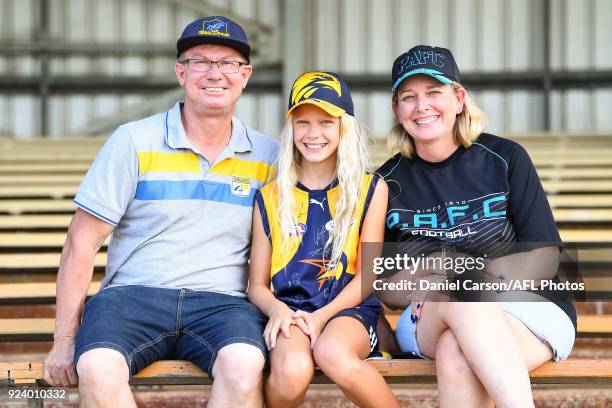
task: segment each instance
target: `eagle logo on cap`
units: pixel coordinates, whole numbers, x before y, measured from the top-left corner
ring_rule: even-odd
[[[326,88],[335,91],[340,98],[341,94],[341,86],[339,80],[334,76],[324,72],[311,72],[304,74],[296,80],[292,88],[291,95],[291,103],[294,105],[299,102],[310,97],[313,93],[319,89]]]
[[[197,32],[201,35],[219,36],[230,37],[228,30],[227,23],[219,19],[215,18],[210,20],[203,20],[203,29]]]

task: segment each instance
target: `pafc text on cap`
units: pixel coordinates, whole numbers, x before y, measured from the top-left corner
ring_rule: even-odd
[[[305,104],[312,104],[322,109],[332,116],[339,117],[346,113],[354,117],[353,103],[347,83],[337,73],[329,72],[314,71],[304,73],[294,81],[290,95],[289,100],[287,116],[290,116],[293,110],[299,106]]]
[[[445,84],[449,84],[454,81],[459,83],[459,70],[452,54],[449,49],[424,45],[419,45],[411,49],[397,58],[394,62],[392,72],[392,92],[394,92],[402,81],[406,78],[413,75],[421,74],[430,76]]]
[[[177,58],[188,49],[198,45],[207,44],[223,45],[234,49],[239,52],[249,61],[251,50],[245,30],[241,26],[230,19],[222,16],[213,16],[211,17],[199,18],[187,25],[177,43]]]

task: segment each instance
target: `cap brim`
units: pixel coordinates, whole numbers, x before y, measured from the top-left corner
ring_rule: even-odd
[[[320,100],[304,100],[291,107],[288,111],[286,116],[289,117],[296,108],[305,104],[311,104],[316,106],[323,110],[333,117],[341,117],[346,111],[339,107],[328,102]]]
[[[194,36],[181,39],[177,42],[177,58],[185,51],[195,46],[208,44],[221,45],[234,49],[244,56],[248,61],[250,58],[251,49],[249,45],[243,42],[223,37],[205,36]]]
[[[395,81],[392,87],[392,92],[394,92],[402,81],[407,78],[414,75],[427,75],[432,77],[442,83],[446,84],[450,84],[454,81],[444,76],[444,74],[438,71],[430,69],[426,69],[422,68],[423,69],[416,69],[408,72]]]

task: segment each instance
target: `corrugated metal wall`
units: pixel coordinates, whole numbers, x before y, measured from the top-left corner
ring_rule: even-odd
[[[412,46],[422,43],[448,47],[453,51],[461,71],[470,73],[507,71],[520,72],[543,68],[545,33],[541,23],[544,11],[544,0],[401,0],[389,1],[358,0],[315,0],[313,14],[317,17],[312,32],[314,45],[311,60],[316,67],[350,73],[390,74],[390,68],[395,57]],[[556,70],[612,70],[612,0],[551,0],[551,69]],[[551,129],[557,131],[612,131],[612,118],[607,107],[612,106],[612,87],[607,89],[554,91],[551,97]],[[499,132],[517,132],[543,130],[543,92],[534,90],[496,91],[475,92],[477,100],[489,116],[489,130]],[[357,112],[375,132],[386,132],[391,122],[388,91],[356,95]]]
[[[192,8],[166,0],[49,0],[51,39],[59,43],[91,43],[93,48],[98,44],[162,44],[173,45],[185,25],[201,15]],[[51,95],[49,99],[49,130],[52,137],[78,136],[80,129],[97,118],[108,116],[132,107],[156,96],[137,94],[115,94],[103,92],[95,95],[88,94]],[[52,57],[50,64],[50,76],[87,75],[154,76],[174,76],[174,54],[167,57],[118,56],[114,57]],[[6,95],[0,89],[0,135],[16,136],[22,138],[38,135],[41,129],[39,96],[22,94]],[[0,0],[0,41],[35,41],[38,19],[38,0]],[[278,132],[281,118],[279,94],[244,95],[239,104],[239,115],[254,126],[270,133]],[[279,23],[278,0],[234,0],[229,2],[208,0],[208,4],[227,10],[230,14],[274,24]],[[35,58],[19,55],[4,58],[0,55],[0,75],[22,76],[39,75],[40,69]]]
[[[545,0],[308,0],[307,38],[309,68],[326,69],[352,74],[388,74],[394,57],[417,43],[430,43],[452,48],[462,72],[528,71],[543,68],[545,32],[541,24]],[[61,42],[130,43],[173,44],[185,24],[199,14],[179,2],[156,0],[48,0],[51,14],[50,29],[52,39]],[[550,0],[552,45],[550,61],[552,70],[612,70],[612,0]],[[561,131],[612,131],[612,118],[607,107],[612,106],[612,88],[554,91],[551,96],[551,129]],[[71,135],[93,120],[134,106],[151,97],[137,94],[117,95],[103,92],[96,95],[52,95],[49,100],[49,129],[53,136]],[[538,90],[486,91],[476,92],[477,99],[490,117],[489,130],[497,132],[521,132],[542,130],[543,126],[543,93]],[[173,58],[128,56],[98,58],[82,57],[54,57],[49,65],[51,75],[119,75],[124,76],[173,75]],[[0,91],[0,134],[28,137],[40,133],[40,108],[37,95],[9,94]],[[0,40],[34,41],[37,37],[38,0],[1,0],[0,5]],[[281,125],[286,96],[272,93],[244,96],[239,104],[239,115],[253,126],[270,133],[276,133]],[[210,0],[208,3],[240,16],[279,26],[283,19],[284,0]],[[386,133],[391,122],[388,91],[383,89],[373,92],[355,92],[356,113],[377,133]],[[21,54],[16,57],[0,58],[0,75],[39,75],[37,59]]]

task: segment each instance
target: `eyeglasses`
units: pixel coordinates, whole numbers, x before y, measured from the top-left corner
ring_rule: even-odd
[[[178,62],[185,64],[188,64],[189,69],[196,72],[207,72],[211,70],[213,65],[216,65],[220,72],[226,74],[231,74],[239,72],[241,66],[249,64],[244,62],[238,61],[212,61],[205,59],[186,59]]]

